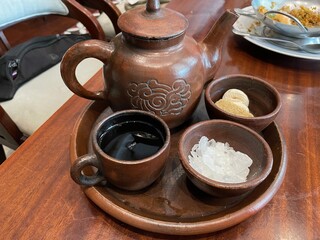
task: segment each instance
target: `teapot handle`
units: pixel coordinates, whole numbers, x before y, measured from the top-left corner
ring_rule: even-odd
[[[105,90],[93,92],[88,90],[81,85],[78,80],[75,73],[78,65],[84,59],[92,57],[97,59],[101,61],[105,64],[107,64],[109,60],[114,49],[113,45],[107,42],[99,40],[87,40],[78,43],[69,48],[63,57],[60,68],[61,75],[65,84],[72,92],[81,97],[93,100],[107,100],[107,94]]]

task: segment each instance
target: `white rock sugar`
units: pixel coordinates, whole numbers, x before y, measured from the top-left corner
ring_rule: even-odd
[[[216,142],[214,139],[209,140],[207,137],[204,136],[200,139],[199,143],[194,145],[188,157],[190,163],[193,168],[201,174],[210,179],[221,182],[230,183],[238,183],[245,182],[249,173],[249,168],[252,164],[252,159],[247,155],[241,152],[235,150],[227,143]]]

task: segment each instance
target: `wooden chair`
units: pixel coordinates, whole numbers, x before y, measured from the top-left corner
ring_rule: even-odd
[[[21,22],[32,18],[55,14],[75,19],[85,26],[92,38],[106,40],[106,36],[102,27],[95,16],[93,15],[93,11],[97,10],[108,16],[114,28],[115,33],[119,32],[117,25],[117,20],[121,13],[117,7],[108,0],[29,0],[21,0],[18,6],[12,6],[12,0],[1,0],[2,6],[0,10],[0,39],[2,43],[2,53],[10,48],[10,44],[7,40],[2,32],[4,29]],[[0,163],[5,160],[3,145],[13,149],[15,149],[25,141],[28,135],[32,134],[33,129],[29,131],[25,131],[21,123],[17,123],[13,116],[9,112],[16,106],[3,101],[0,106]],[[43,94],[41,101],[45,101],[46,96],[53,95],[50,89],[35,89],[38,87],[36,82],[47,81],[48,78],[52,79],[52,83],[61,87],[57,91],[64,90],[64,84],[61,78],[60,71],[60,67],[56,65],[42,74],[42,80],[37,80],[33,79],[28,82],[19,88],[16,94],[23,91],[28,88]],[[45,120],[51,116],[53,112],[59,108],[72,94],[68,89],[66,95],[62,100],[60,93],[50,98],[50,102],[57,102],[56,106],[40,121],[36,127],[42,124]],[[89,79],[102,65],[102,63],[93,63],[89,61],[87,67],[82,67],[82,69],[87,69],[85,73],[79,73],[84,76],[83,83]],[[10,12],[12,12],[13,17],[10,17]],[[30,93],[32,99],[34,93]],[[30,111],[36,111],[36,109],[30,109]],[[87,72],[91,67],[91,72]],[[34,8],[31,6],[38,6]],[[20,105],[23,107],[22,102]]]

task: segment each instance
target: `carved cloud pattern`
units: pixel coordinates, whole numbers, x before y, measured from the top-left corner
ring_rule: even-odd
[[[160,116],[173,115],[179,115],[187,104],[191,96],[190,84],[188,84],[184,79],[178,79],[173,82],[171,86],[164,84],[159,83],[155,78],[144,83],[129,83],[128,93],[131,98],[131,104],[133,108],[140,109],[151,112]]]

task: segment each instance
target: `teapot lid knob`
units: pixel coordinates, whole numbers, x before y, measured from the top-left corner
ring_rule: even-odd
[[[150,13],[155,12],[159,10],[160,10],[160,1],[158,0],[148,0],[146,6],[146,11]]]
[[[144,39],[153,40],[170,39],[184,34],[188,26],[188,20],[182,14],[168,8],[160,8],[160,0],[147,0],[146,7],[136,7],[123,13],[118,20],[118,25],[122,32],[129,34],[129,35]]]

